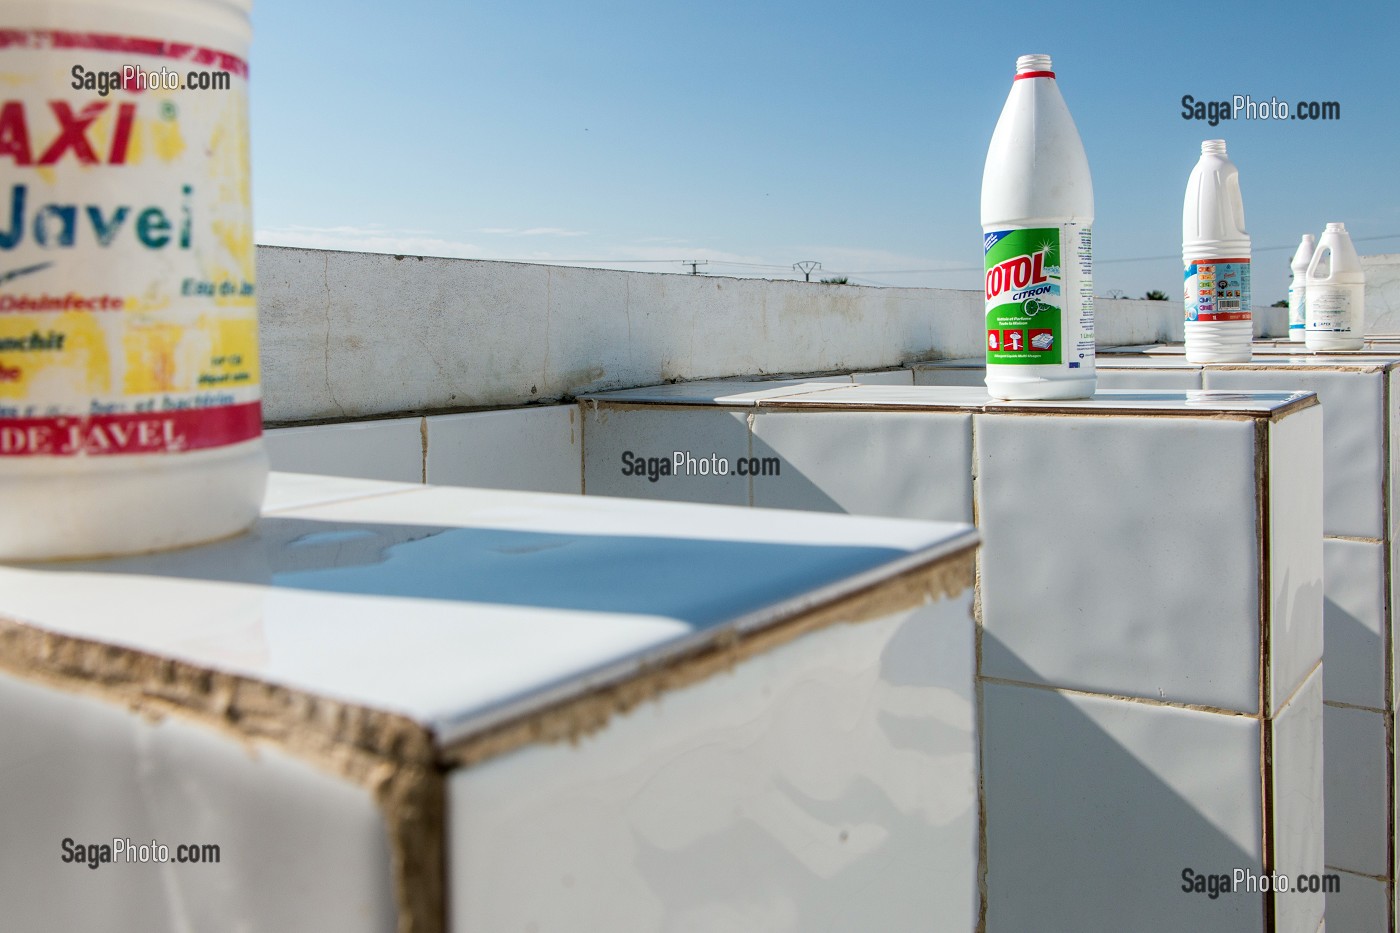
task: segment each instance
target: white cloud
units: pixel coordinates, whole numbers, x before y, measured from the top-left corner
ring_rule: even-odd
[[[538,236],[559,237],[578,237],[588,235],[586,231],[579,231],[558,227],[536,227],[526,228],[491,227],[479,229],[477,232],[485,234],[514,237],[534,237]]]

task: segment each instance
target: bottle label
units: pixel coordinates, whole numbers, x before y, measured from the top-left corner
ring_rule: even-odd
[[[0,456],[80,456],[167,453],[219,447],[256,438],[262,431],[247,134],[247,65],[227,52],[151,38],[38,29],[0,31],[7,83],[0,91],[0,441]]]
[[[1250,260],[1246,258],[1194,259],[1185,266],[1185,321],[1193,322],[1251,321],[1251,303]]]
[[[1353,286],[1310,285],[1308,289],[1308,315],[1306,328],[1308,332],[1350,335],[1360,330],[1360,322],[1356,321],[1353,311]]]
[[[1307,288],[1295,280],[1290,286],[1288,291],[1289,327],[1290,331],[1303,331],[1307,321]]]
[[[986,363],[998,365],[1064,365],[1066,369],[1093,369],[1093,320],[1090,229],[1079,225],[1070,225],[997,231],[984,234]],[[1068,244],[1068,256],[1061,250]]]

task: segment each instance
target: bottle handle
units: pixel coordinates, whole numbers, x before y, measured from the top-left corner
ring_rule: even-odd
[[[1304,284],[1311,282],[1315,279],[1320,282],[1330,282],[1335,271],[1332,244],[1319,244],[1309,264],[1305,275]],[[1328,256],[1328,276],[1324,279],[1316,276],[1316,271],[1324,254]]]

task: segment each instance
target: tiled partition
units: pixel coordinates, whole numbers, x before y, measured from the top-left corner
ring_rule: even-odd
[[[1111,391],[1084,403],[993,403],[981,389],[712,383],[629,390],[584,399],[585,492],[960,520],[975,514],[984,541],[980,562],[979,692],[983,734],[986,930],[1317,931],[1324,915],[1321,894],[1201,893],[1182,889],[1232,871],[1310,875],[1323,871],[1321,411],[1310,394]]]
[[[1132,390],[1167,387],[1237,391],[1303,390],[1316,392],[1324,413],[1324,622],[1327,676],[1324,691],[1326,700],[1327,864],[1343,872],[1342,890],[1329,896],[1329,914],[1355,918],[1355,923],[1333,929],[1393,930],[1396,895],[1395,716],[1397,697],[1394,668],[1397,585],[1396,510],[1392,499],[1397,463],[1393,453],[1400,438],[1400,353],[1298,354],[1258,345],[1251,363],[1202,366],[1184,362],[1179,345],[1138,348],[1152,353],[1109,353],[1098,358],[1100,387]],[[969,384],[984,377],[980,360],[918,364],[913,368],[917,384]]]
[[[978,792],[971,615],[976,532],[964,525],[447,488],[275,473],[264,515],[253,533],[207,546],[134,558],[0,568],[0,927],[7,931],[373,931],[481,933],[529,930],[975,930],[977,919]]]

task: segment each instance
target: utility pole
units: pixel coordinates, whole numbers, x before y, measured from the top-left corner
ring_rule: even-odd
[[[687,265],[691,267],[690,275],[698,275],[697,266],[708,265],[708,261],[682,261],[682,265]]]
[[[794,264],[793,268],[804,273],[805,281],[810,282],[810,276],[813,271],[821,268],[821,263],[814,261],[803,261]]]

